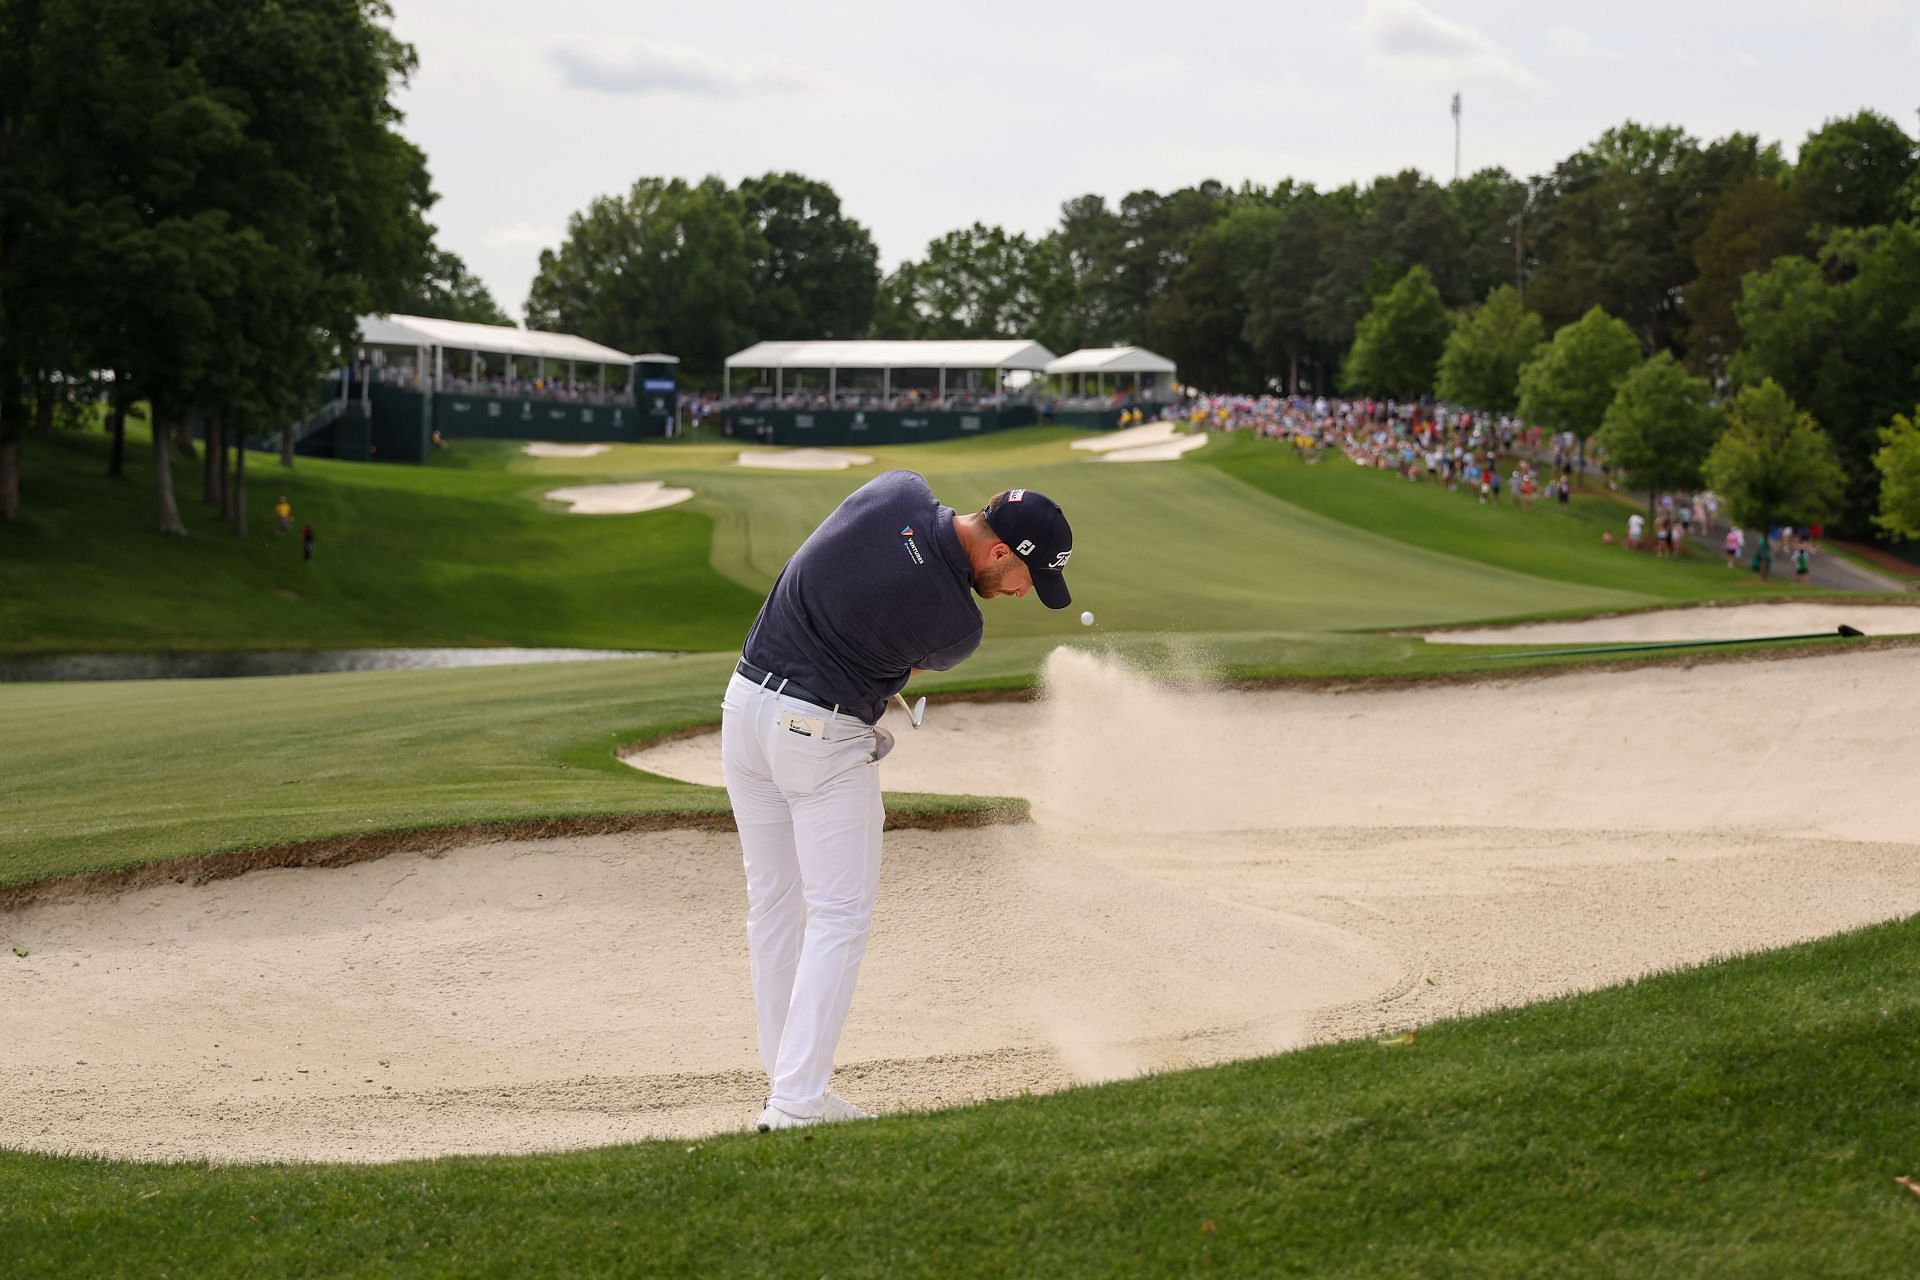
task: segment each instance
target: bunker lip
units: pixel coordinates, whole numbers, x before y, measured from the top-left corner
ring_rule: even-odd
[[[1747,602],[1629,611],[1574,619],[1546,620],[1505,625],[1440,628],[1421,633],[1426,642],[1453,645],[1569,645],[1650,642],[1720,641],[1796,633],[1835,632],[1840,624],[1853,623],[1872,636],[1891,638],[1920,634],[1920,605],[1894,600],[1863,601],[1830,597],[1817,599]]]
[[[883,1111],[939,1106],[1263,1054],[1581,990],[1920,911],[1913,834],[1886,797],[1920,736],[1920,649],[1847,652],[1791,667],[1651,671],[1627,681],[1593,669],[1483,692],[1424,685],[1353,697],[1294,690],[1252,696],[1166,687],[1083,651],[1056,650],[1041,701],[947,705],[889,757],[890,786],[1028,790],[1033,825],[890,837],[873,937],[835,1087]],[[7,922],[24,947],[0,1026],[16,1049],[0,1061],[0,1145],[143,1158],[386,1160],[467,1152],[545,1150],[742,1129],[759,1108],[736,841],[714,826],[486,843],[396,860],[45,903]],[[1443,727],[1449,759],[1520,746],[1519,767],[1484,771],[1474,787],[1382,786],[1370,766]],[[1789,783],[1716,747],[1727,734],[1807,743]],[[670,756],[711,769],[716,743],[683,730],[637,759],[671,776]],[[1661,732],[1620,748],[1657,707]]]
[[[204,885],[265,870],[344,867],[406,853],[441,855],[458,848],[502,842],[567,839],[614,834],[678,831],[735,831],[730,810],[590,814],[413,828],[384,832],[338,836],[148,862],[137,865],[0,886],[0,917],[47,903],[90,897],[108,897],[170,883]],[[992,803],[924,812],[888,808],[885,829],[941,831],[1023,823],[1031,819],[1022,804]],[[717,732],[718,725],[689,730],[693,734]]]

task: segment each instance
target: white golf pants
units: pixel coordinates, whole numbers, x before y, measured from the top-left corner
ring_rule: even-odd
[[[771,1104],[795,1116],[821,1115],[834,1057],[865,951],[879,876],[884,812],[876,764],[891,736],[860,721],[760,687],[735,673],[723,698],[722,751],[725,778],[741,841],[748,897],[747,930],[761,1060],[771,1082]]]

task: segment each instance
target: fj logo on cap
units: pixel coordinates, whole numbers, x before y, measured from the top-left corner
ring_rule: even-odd
[[[1035,549],[1035,545],[1033,541],[1029,539],[1019,543],[1016,549],[1017,553],[1024,557],[1032,554]]]

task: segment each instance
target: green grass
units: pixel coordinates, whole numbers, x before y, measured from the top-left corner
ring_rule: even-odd
[[[1614,494],[1578,492],[1566,508],[1543,496],[1528,510],[1517,509],[1506,496],[1499,504],[1482,505],[1475,494],[1424,480],[1413,484],[1391,473],[1359,467],[1334,454],[1313,467],[1300,462],[1285,445],[1240,436],[1194,456],[1279,499],[1337,521],[1426,549],[1561,582],[1642,595],[1642,603],[1673,603],[1804,594],[1785,582],[1762,584],[1745,574],[1729,575],[1716,557],[1695,554],[1668,561],[1624,549],[1626,518],[1638,508]],[[1615,543],[1602,541],[1610,531]]]
[[[1271,442],[1218,438],[1183,463],[1137,466],[1095,466],[1067,447],[1075,432],[1041,429],[895,449],[852,473],[800,474],[751,471],[732,465],[737,447],[698,443],[619,446],[596,459],[527,459],[513,442],[460,441],[423,467],[304,460],[285,472],[267,454],[252,457],[253,534],[236,542],[198,502],[197,466],[179,462],[175,478],[193,537],[169,540],[153,533],[145,437],[133,431],[126,480],[103,480],[104,437],[70,433],[23,448],[25,520],[0,529],[0,649],[19,652],[113,649],[512,644],[718,651],[739,644],[770,581],[795,546],[848,491],[885,465],[923,470],[943,500],[964,510],[1013,483],[1044,489],[1063,503],[1076,525],[1075,595],[1110,631],[1318,631],[1475,621],[1749,595],[1769,590],[1689,562],[1670,565],[1599,544],[1600,500],[1581,499],[1571,518],[1544,505],[1530,514],[1495,508],[1335,462],[1309,469]],[[621,518],[562,515],[540,495],[565,482],[642,478],[687,485],[697,498],[673,509]],[[272,533],[271,500],[283,491],[318,535],[315,561],[303,564],[295,540]],[[994,619],[1000,636],[1060,634],[1072,621],[1031,607]]]
[[[1920,1110],[1910,1053],[1920,1031],[1920,919],[1571,998],[1429,1026],[1403,1048],[1354,1042],[1203,1071],[798,1134],[733,1136],[536,1157],[454,1159],[383,1166],[159,1166],[0,1154],[0,1267],[9,1275],[325,1276],[780,1275],[1867,1276],[1909,1274],[1920,1251],[1920,1204],[1893,1177],[1920,1172]]]
[[[289,474],[254,456],[255,536],[239,544],[211,527],[190,465],[177,474],[193,538],[150,534],[150,483],[137,436],[124,483],[102,481],[99,436],[25,442],[27,520],[0,530],[0,649],[517,643],[714,650],[667,660],[215,681],[0,686],[0,886],[291,841],[483,823],[725,810],[723,792],[645,776],[616,763],[614,747],[713,719],[732,649],[785,555],[848,490],[887,464],[923,470],[942,499],[965,509],[1012,483],[1046,489],[1075,519],[1075,595],[1102,620],[1094,633],[1023,601],[988,602],[988,643],[960,671],[914,683],[921,692],[1027,687],[1056,643],[1101,645],[1165,675],[1361,679],[1509,670],[1478,652],[1365,629],[1798,593],[1601,544],[1626,511],[1603,494],[1523,513],[1335,462],[1307,468],[1269,442],[1226,438],[1170,466],[1089,466],[1066,447],[1075,432],[1039,430],[888,451],[875,466],[835,476],[742,472],[731,444],[625,445],[593,460],[528,460],[510,443],[463,442],[422,468],[303,461]],[[0,1153],[0,1275],[1053,1274],[1890,1274],[1920,1257],[1920,1206],[1891,1177],[1920,1171],[1920,1110],[1909,1052],[1920,1030],[1920,922],[1913,921],[1590,995],[1423,1029],[1411,1047],[1348,1044],[1210,1070],[802,1135],[653,1144],[564,1155],[356,1167],[161,1166]],[[681,508],[629,518],[557,515],[539,495],[572,479],[683,482],[701,495]],[[321,534],[313,565],[271,532],[267,505],[282,490]],[[890,794],[890,808],[926,814],[974,801]]]
[[[105,439],[71,435],[23,444],[23,520],[0,528],[0,649],[16,651],[349,647],[399,645],[545,645],[710,650],[739,642],[761,597],[709,567],[710,519],[696,512],[672,509],[643,516],[587,518],[558,516],[539,501],[545,486],[502,465],[385,466],[303,458],[287,472],[269,454],[249,456],[251,535],[236,541],[200,501],[198,465],[176,462],[174,483],[191,537],[173,540],[154,533],[150,452],[143,434],[130,431],[126,479],[103,480]],[[275,536],[271,505],[284,492],[293,504],[296,528],[311,521],[317,532],[315,560],[302,562],[297,536]]]

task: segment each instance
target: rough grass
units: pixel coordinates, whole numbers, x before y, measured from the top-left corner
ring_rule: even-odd
[[[1361,1041],[1202,1071],[804,1133],[733,1136],[537,1157],[451,1159],[385,1166],[163,1167],[0,1153],[0,1266],[8,1275],[789,1276],[1299,1275],[1304,1276],[1875,1276],[1909,1274],[1920,1251],[1920,1202],[1893,1179],[1920,1172],[1920,1107],[1910,1049],[1920,1035],[1920,919],[1583,995],[1431,1026],[1394,1048]]]

